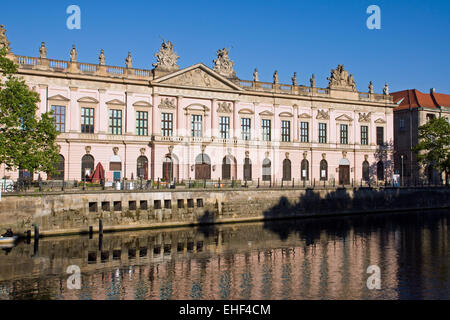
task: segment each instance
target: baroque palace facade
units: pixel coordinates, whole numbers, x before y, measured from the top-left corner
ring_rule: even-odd
[[[281,180],[331,181],[348,184],[352,181],[390,179],[391,164],[388,151],[380,152],[393,138],[393,110],[395,105],[386,85],[383,94],[375,94],[371,82],[368,93],[357,92],[354,78],[340,65],[330,73],[328,88],[316,88],[314,74],[308,86],[298,85],[295,72],[290,85],[279,83],[277,70],[271,83],[259,81],[256,68],[251,81],[240,80],[236,75],[226,49],[218,50],[213,69],[201,63],[182,69],[177,64],[178,58],[170,41],[162,43],[152,70],[133,69],[131,54],[125,59],[126,67],[110,66],[105,63],[105,53],[101,51],[98,64],[78,63],[76,47],[71,48],[69,61],[48,59],[45,44],[41,44],[39,57],[18,56],[10,50],[4,27],[0,27],[0,45],[9,48],[8,56],[19,65],[18,72],[32,88],[40,94],[39,113],[53,110],[57,128],[60,132],[57,142],[60,147],[60,161],[57,174],[50,178],[41,172],[41,177],[50,179],[81,180],[92,175],[99,162],[103,166],[107,180],[139,178],[172,180],[195,179]],[[0,174],[15,179],[18,175],[18,171],[8,171],[3,165]]]

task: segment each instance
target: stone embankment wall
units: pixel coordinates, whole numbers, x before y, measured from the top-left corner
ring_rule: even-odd
[[[41,235],[88,233],[90,225],[96,233],[101,219],[104,232],[123,230],[185,226],[209,223],[223,223],[264,220],[294,217],[298,218],[320,216],[425,209],[450,208],[450,188],[438,187],[436,188],[396,188],[374,189],[370,188],[302,189],[204,190],[176,190],[141,192],[123,192],[59,193],[24,196],[3,195],[0,205],[0,229],[11,228],[16,232],[23,232],[33,229],[34,224],[38,224]]]

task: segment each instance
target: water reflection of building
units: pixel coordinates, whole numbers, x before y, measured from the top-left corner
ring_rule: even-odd
[[[17,268],[0,273],[0,285],[7,283],[18,292],[34,284],[33,291],[51,297],[65,299],[314,299],[318,298],[331,299],[347,298],[351,299],[400,298],[407,294],[399,289],[399,281],[404,275],[400,273],[400,262],[410,264],[413,269],[432,255],[434,264],[445,264],[432,252],[448,252],[448,235],[446,222],[438,224],[435,229],[425,228],[414,240],[421,245],[404,245],[408,240],[405,230],[382,225],[364,229],[361,225],[351,226],[342,234],[328,230],[320,232],[312,241],[305,234],[292,232],[286,240],[280,240],[277,234],[264,230],[260,224],[231,227],[220,227],[213,236],[205,238],[203,234],[188,230],[161,232],[141,232],[111,237],[104,236],[102,252],[110,251],[108,259],[102,259],[98,246],[98,239],[81,238],[45,240],[40,243],[39,258],[30,258],[29,246],[23,245],[11,252],[7,259],[23,261]],[[83,288],[79,290],[67,290],[65,283],[67,276],[64,271],[71,264],[79,264],[82,271]],[[369,291],[366,286],[366,281],[369,276],[366,272],[368,265],[378,265],[381,269],[382,291]],[[430,292],[433,284],[419,275],[420,287],[426,292]],[[429,264],[418,272],[431,276],[434,271]],[[96,260],[88,263],[89,255],[93,252],[98,252]],[[84,254],[72,259],[66,257],[78,251]],[[172,243],[170,253],[165,252],[168,243]],[[178,253],[178,243],[183,243],[183,250]],[[46,274],[57,274],[59,277],[42,277]],[[113,257],[113,251],[119,248],[121,252]],[[2,258],[0,265],[5,264]]]

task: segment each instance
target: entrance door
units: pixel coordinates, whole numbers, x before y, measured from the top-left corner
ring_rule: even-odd
[[[339,168],[339,184],[342,185],[346,185],[350,184],[350,166],[348,165],[340,165]]]

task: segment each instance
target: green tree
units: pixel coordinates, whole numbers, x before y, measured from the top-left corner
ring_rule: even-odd
[[[447,119],[441,117],[432,119],[425,124],[419,127],[419,142],[413,149],[416,153],[418,162],[425,165],[431,165],[441,173],[445,172],[445,180],[447,185],[448,179],[448,175],[450,171],[450,125]]]
[[[0,163],[6,164],[7,168],[14,169],[25,169],[31,172],[42,171],[54,174],[56,165],[58,161],[59,149],[56,143],[57,133],[51,113],[42,113],[39,118],[36,113],[38,109],[38,104],[40,100],[38,93],[31,90],[27,85],[23,79],[16,76],[17,70],[17,65],[12,61],[6,57],[6,51],[3,47],[0,52]]]

